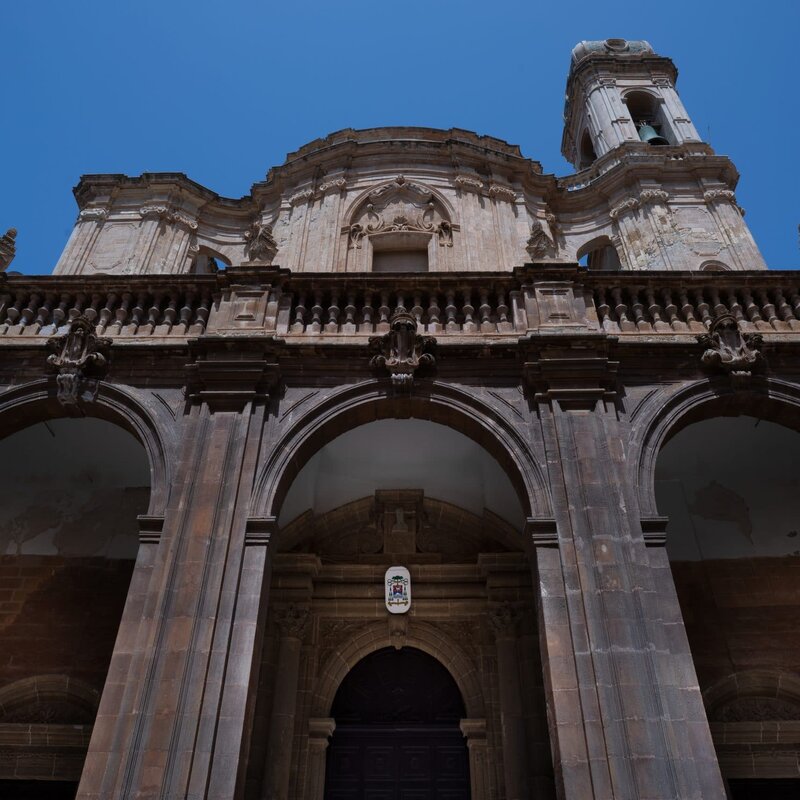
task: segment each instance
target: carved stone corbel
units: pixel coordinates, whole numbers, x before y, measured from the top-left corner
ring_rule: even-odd
[[[97,392],[97,381],[104,373],[108,363],[108,351],[111,345],[111,338],[96,336],[94,324],[86,317],[82,315],[71,320],[67,333],[48,339],[47,346],[52,352],[47,359],[48,366],[56,372],[57,398],[63,406],[76,406],[80,400],[90,402],[95,399]]]
[[[433,352],[436,342],[435,338],[417,334],[417,322],[414,316],[402,308],[393,314],[390,320],[390,331],[382,336],[369,338],[370,350],[375,353],[370,362],[373,368],[388,372],[394,387],[403,390],[409,390],[418,369],[435,365]]]
[[[753,371],[765,360],[758,348],[762,346],[763,338],[759,333],[742,333],[734,316],[730,314],[722,314],[713,321],[708,332],[697,336],[698,342],[706,348],[700,360],[706,367],[729,374],[734,388],[742,388],[748,385]]]

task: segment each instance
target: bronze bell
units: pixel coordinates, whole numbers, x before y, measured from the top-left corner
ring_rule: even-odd
[[[659,135],[655,128],[649,124],[642,124],[639,128],[639,136],[641,141],[651,145],[668,145],[669,143],[666,139]]]

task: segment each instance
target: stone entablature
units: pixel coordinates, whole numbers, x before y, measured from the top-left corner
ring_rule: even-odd
[[[94,324],[97,335],[120,341],[174,342],[208,334],[276,336],[287,344],[308,342],[338,344],[388,333],[392,316],[403,309],[416,320],[419,333],[437,337],[439,343],[515,342],[522,335],[540,330],[565,333],[602,331],[625,339],[656,336],[691,337],[707,332],[715,319],[730,314],[743,331],[761,332],[768,337],[800,332],[800,273],[794,271],[723,274],[698,272],[594,273],[570,265],[540,264],[518,269],[511,273],[483,273],[473,277],[450,275],[298,274],[270,268],[233,268],[208,276],[154,276],[147,278],[83,278],[10,276],[0,284],[0,337],[8,341],[48,338],[65,332],[70,321],[82,316]]]

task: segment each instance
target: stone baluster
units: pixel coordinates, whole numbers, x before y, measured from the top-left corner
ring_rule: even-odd
[[[670,328],[675,331],[683,331],[687,330],[687,324],[680,320],[677,306],[674,302],[672,290],[664,289],[661,294],[664,306],[664,310],[667,317]]]
[[[120,303],[115,312],[115,321],[113,325],[112,333],[117,335],[120,334],[129,317],[131,300],[133,296],[131,292],[123,292]]]
[[[305,325],[307,309],[305,305],[307,294],[304,290],[299,294],[297,304],[295,308],[294,316],[294,320],[291,327],[291,332],[299,334],[305,331]]]
[[[497,327],[498,332],[503,333],[507,333],[513,331],[513,323],[508,319],[509,307],[506,302],[506,295],[504,291],[500,289],[497,296],[497,314],[498,318]]]
[[[617,316],[618,324],[621,332],[632,331],[636,331],[636,324],[628,317],[628,307],[622,298],[622,293],[621,288],[613,288],[612,295],[615,305],[614,310]]]
[[[738,322],[746,321],[740,304],[736,295],[735,290],[730,289],[727,296],[728,306],[730,312]]]
[[[422,304],[422,298],[420,293],[415,293],[414,298],[414,304],[411,309],[411,314],[415,318],[419,331],[423,331],[423,323],[422,319],[424,311]]]
[[[610,319],[610,308],[606,300],[605,289],[601,287],[597,289],[596,305],[599,325],[605,332],[617,332],[620,328]]]
[[[745,311],[750,322],[749,326],[757,330],[762,330],[771,328],[764,321],[757,304],[753,299],[752,294],[749,289],[745,288],[742,291],[742,295],[745,305]]]
[[[98,310],[104,298],[100,293],[92,293],[91,298],[91,302],[84,311],[84,314],[90,322],[96,325],[99,314]]]
[[[192,327],[192,333],[203,333],[206,327],[210,313],[212,298],[209,290],[204,289],[201,295],[201,298],[195,313],[195,321]]]
[[[329,745],[329,739],[333,734],[336,726],[334,718],[310,718],[309,722],[308,755],[308,768],[306,776],[306,797],[315,800],[322,798],[324,793],[326,762],[326,752]]]
[[[345,317],[341,332],[347,334],[355,334],[357,330],[355,319],[356,308],[355,301],[355,294],[351,291],[347,296],[347,301],[344,309]]]
[[[32,324],[37,310],[41,301],[41,296],[37,293],[31,293],[28,298],[27,303],[25,303],[21,313],[20,328],[26,328]]]
[[[135,304],[131,310],[129,324],[128,322],[126,333],[130,335],[134,335],[138,332],[140,327],[143,323],[145,318],[145,310],[147,306],[147,294],[139,291]]]
[[[686,323],[690,331],[703,331],[705,326],[697,319],[694,312],[695,310],[693,305],[688,298],[688,292],[685,287],[681,287],[679,294],[680,309]]]
[[[374,311],[372,303],[373,292],[366,292],[364,298],[364,304],[362,310],[362,322],[358,330],[363,333],[373,333],[373,323],[372,319]]]
[[[14,303],[7,306],[5,325],[9,328],[16,325],[21,315],[21,310],[25,300],[25,294],[21,292],[17,292],[14,298]]]
[[[646,289],[646,297],[648,305],[648,311],[652,320],[653,329],[658,332],[666,332],[672,330],[671,325],[662,318],[662,310],[655,297],[655,291],[651,288]]]
[[[163,293],[159,292],[153,296],[151,305],[147,312],[148,314],[146,325],[141,327],[147,327],[146,334],[152,335],[154,332],[159,322],[161,315],[161,302],[163,297]]]
[[[87,297],[85,293],[79,292],[76,296],[73,304],[68,313],[68,317],[70,322],[82,314],[84,310],[87,301]]]
[[[527,800],[529,796],[527,766],[525,722],[522,711],[522,700],[516,630],[520,617],[520,611],[508,603],[503,603],[490,611],[489,620],[495,634],[498,664],[498,679],[500,699],[500,709],[503,749],[503,767],[507,800]]]
[[[463,299],[462,311],[464,316],[464,321],[462,327],[462,331],[465,333],[477,333],[478,327],[474,320],[475,309],[471,301],[471,289],[462,289]]]
[[[703,324],[706,328],[710,327],[712,320],[708,304],[705,300],[702,289],[695,289],[695,300],[697,311]]]
[[[484,288],[480,290],[480,304],[478,310],[480,321],[480,332],[485,333],[496,332],[496,326],[491,320],[491,313],[492,309],[489,300],[489,290]]]
[[[48,292],[38,310],[36,316],[36,325],[37,331],[41,332],[44,327],[50,323],[51,319],[51,312],[54,300],[54,296],[52,292]]]
[[[265,787],[265,798],[272,800],[286,800],[288,794],[294,734],[299,670],[302,642],[309,625],[310,613],[307,607],[291,604],[277,611],[275,616],[280,634],[273,705],[269,732]]]
[[[181,333],[185,334],[188,333],[191,323],[196,296],[195,290],[186,290],[180,310],[180,319],[179,323],[181,327]]]
[[[97,333],[101,335],[105,333],[112,318],[113,314],[113,309],[116,303],[117,298],[117,294],[113,292],[109,292],[106,297],[106,301],[99,313],[99,318],[97,322]]]
[[[639,292],[633,289],[629,291],[631,299],[631,309],[633,316],[636,330],[640,332],[648,332],[652,331],[652,325],[644,318],[644,307],[639,298]]]
[[[389,319],[391,311],[389,304],[389,292],[385,290],[381,292],[381,304],[378,310],[379,320],[377,327],[377,333],[384,333],[389,331],[390,327]]]
[[[440,316],[441,312],[438,302],[438,294],[433,290],[430,295],[427,315],[428,317],[428,324],[427,329],[429,333],[434,334],[441,332]]]
[[[323,294],[321,290],[316,290],[314,294],[314,303],[311,310],[312,317],[311,324],[307,327],[306,332],[313,334],[318,334],[322,332],[322,321],[323,305],[322,307]]]
[[[163,335],[167,335],[171,333],[178,316],[177,308],[178,298],[176,292],[172,291],[169,294],[169,300],[164,310],[162,323],[160,326],[159,334]]]
[[[70,294],[62,293],[60,297],[60,301],[58,305],[52,312],[53,324],[56,331],[57,331],[63,326],[66,319],[71,300]]]
[[[779,288],[775,290],[775,299],[778,312],[783,322],[784,329],[795,330],[800,328],[800,322],[796,319],[793,311],[782,290]]]
[[[455,292],[452,290],[448,290],[446,294],[446,304],[445,308],[446,322],[446,332],[458,332],[459,328],[456,318],[457,309],[455,303]]]
[[[778,319],[775,307],[768,297],[766,290],[762,289],[756,292],[756,295],[761,306],[762,314],[767,324],[773,329],[777,328],[776,323]]]
[[[709,294],[714,313],[715,319],[720,316],[729,312],[728,308],[720,299],[718,287],[712,285],[709,289]]]

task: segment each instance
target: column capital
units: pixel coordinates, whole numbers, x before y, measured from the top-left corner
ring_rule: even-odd
[[[486,718],[465,718],[460,721],[460,729],[463,735],[468,741],[468,747],[474,743],[485,742],[486,738]]]
[[[327,747],[329,738],[333,735],[336,727],[335,719],[331,718],[310,718],[308,723],[309,735],[309,743],[318,746]]]

